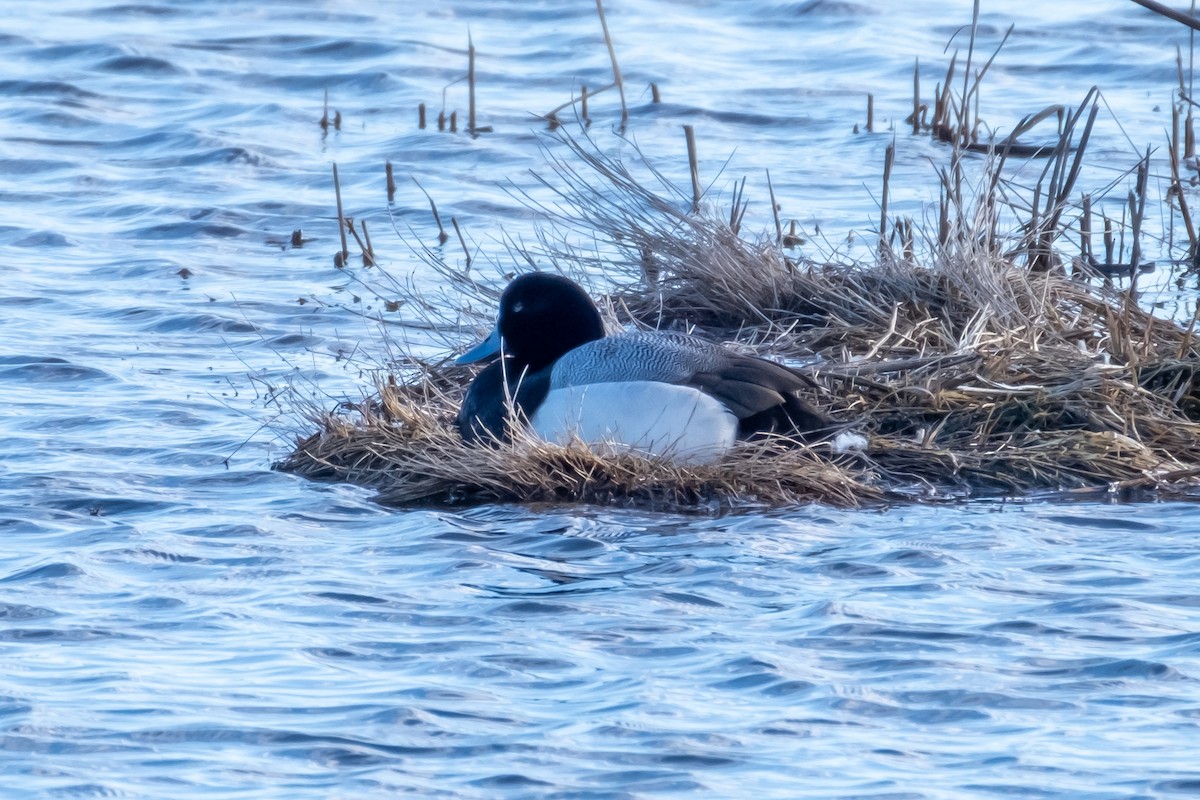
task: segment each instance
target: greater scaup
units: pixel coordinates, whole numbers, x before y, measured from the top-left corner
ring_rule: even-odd
[[[497,325],[490,336],[455,360],[460,364],[476,363],[503,353],[503,357],[478,374],[466,394],[458,418],[459,431],[467,442],[494,442],[506,439],[509,405],[518,410],[538,438],[565,444],[574,438],[601,448],[631,449],[670,458],[681,463],[704,463],[724,453],[738,439],[769,432],[804,433],[828,426],[829,420],[795,395],[808,382],[793,370],[763,358],[741,355],[695,336],[669,332],[628,332],[606,336],[599,311],[588,295],[570,279],[546,273],[528,273],[515,278],[501,295]]]

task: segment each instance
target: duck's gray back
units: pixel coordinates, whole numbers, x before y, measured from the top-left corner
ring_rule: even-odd
[[[686,384],[698,373],[719,372],[730,360],[728,353],[718,345],[685,334],[668,332],[625,332],[589,342],[569,352],[558,360],[552,370],[551,389],[580,385],[624,381],[659,381],[669,383]]]

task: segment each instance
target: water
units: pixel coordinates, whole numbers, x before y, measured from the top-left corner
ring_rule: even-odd
[[[357,487],[319,485],[268,470],[300,425],[270,400],[289,381],[331,406],[364,390],[363,368],[386,356],[375,317],[419,350],[442,346],[383,305],[393,295],[367,270],[338,271],[329,164],[338,161],[348,212],[370,223],[376,250],[392,274],[434,282],[409,245],[437,243],[426,200],[406,178],[414,174],[488,259],[503,260],[502,236],[531,237],[535,220],[510,189],[539,190],[529,171],[548,171],[538,120],[579,84],[604,85],[610,69],[591,4],[500,2],[382,3],[68,2],[6,6],[1,26],[0,321],[0,795],[7,797],[652,797],[1167,797],[1200,793],[1200,551],[1194,506],[988,503],[851,512],[809,506],[718,518],[564,506],[400,511],[378,507]],[[786,215],[847,251],[871,231],[888,125],[908,113],[912,60],[920,57],[930,86],[944,68],[943,45],[970,16],[969,3],[646,2],[609,4],[609,21],[629,86],[630,134],[670,178],[687,181],[681,123],[696,124],[704,176],[718,200],[748,175],[752,226],[769,226],[762,176],[767,167]],[[1116,182],[1146,144],[1162,147],[1182,30],[1126,2],[985,3],[984,50],[1014,21],[1018,28],[985,83],[984,116],[1001,129],[1048,104],[1076,102],[1096,82],[1114,110],[1100,114],[1088,179]],[[496,130],[476,139],[415,129],[417,103],[439,109],[443,88],[463,76],[468,27],[479,51],[480,123]],[[939,145],[899,133],[895,207],[920,219],[936,196],[929,160],[945,156]],[[631,153],[607,133],[619,113],[612,91],[592,100],[593,131],[603,149]],[[385,159],[401,178],[392,232],[382,190]],[[323,133],[317,123],[326,87],[343,127]],[[864,134],[866,92],[874,92],[878,133]],[[445,90],[465,125],[465,86]],[[310,240],[296,249],[285,244],[297,228]]]

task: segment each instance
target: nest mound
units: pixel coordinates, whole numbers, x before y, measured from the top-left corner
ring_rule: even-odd
[[[613,323],[661,328],[687,327],[702,335],[794,364],[813,379],[805,398],[866,440],[865,447],[842,448],[832,441],[804,444],[781,438],[741,444],[713,465],[682,467],[634,454],[606,455],[579,445],[560,447],[520,436],[499,448],[466,446],[454,427],[455,413],[473,372],[406,359],[383,373],[370,398],[336,412],[310,414],[316,427],[277,468],[315,478],[373,486],[384,503],[457,503],[499,501],[564,501],[680,508],[717,508],[816,501],[850,507],[901,498],[1050,494],[1200,497],[1200,354],[1193,328],[1148,313],[1127,293],[1069,277],[1060,270],[1033,271],[972,230],[992,228],[989,218],[948,238],[924,267],[885,248],[871,266],[821,263],[790,257],[779,239],[742,237],[739,215],[688,214],[678,197],[660,197],[621,166],[578,147],[574,151],[605,180],[598,189],[563,164],[572,215],[557,220],[604,241],[604,258],[563,245],[564,236],[544,237],[539,252],[520,254],[577,277],[603,272],[610,285],[602,303]],[[435,264],[466,295],[462,308],[493,305],[496,292],[439,262]]]
[[[851,459],[823,457],[816,448],[796,448],[787,441],[763,441],[738,447],[717,463],[685,468],[632,453],[599,453],[582,444],[562,447],[522,435],[498,447],[465,446],[453,423],[462,389],[452,395],[438,388],[442,377],[431,373],[423,384],[403,386],[384,383],[370,401],[357,407],[355,415],[328,414],[319,419],[320,430],[301,441],[279,468],[318,479],[353,482],[378,489],[378,500],[386,504],[496,502],[582,502],[662,508],[718,508],[749,503],[782,504],[808,498],[844,505],[880,500],[883,492]]]

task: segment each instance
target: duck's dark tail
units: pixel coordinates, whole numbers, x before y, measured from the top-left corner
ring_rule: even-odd
[[[837,428],[835,420],[804,399],[792,393],[784,393],[782,397],[782,402],[767,409],[739,420],[739,438],[752,439],[771,434],[793,435],[805,441],[813,441],[822,438]]]
[[[696,373],[693,383],[724,403],[739,420],[739,438],[747,439],[766,434],[796,435],[806,440],[819,438],[835,428],[835,421],[799,395],[801,391],[816,387],[813,379],[781,364],[754,356],[730,356],[715,371]]]

